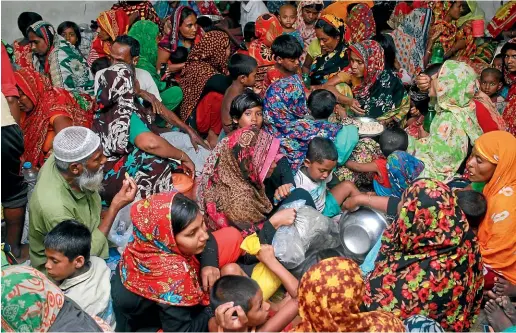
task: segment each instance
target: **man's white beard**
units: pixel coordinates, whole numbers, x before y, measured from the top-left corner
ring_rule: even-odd
[[[88,190],[94,192],[101,192],[105,189],[102,183],[104,175],[102,166],[97,172],[93,173],[89,171],[85,166],[84,168],[84,172],[75,180],[77,184],[82,191]]]

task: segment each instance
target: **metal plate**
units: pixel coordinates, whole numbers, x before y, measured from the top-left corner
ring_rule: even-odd
[[[379,123],[376,119],[368,117],[355,117],[354,119],[362,123]],[[360,133],[360,127],[359,130],[359,137],[376,137],[380,135],[384,132],[385,128],[386,127],[382,125],[382,129],[380,132],[373,134],[364,134]]]

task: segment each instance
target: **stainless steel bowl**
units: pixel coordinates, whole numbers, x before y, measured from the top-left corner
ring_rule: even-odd
[[[375,210],[366,207],[362,207],[353,212],[347,212],[343,214],[340,220],[340,238],[343,246],[350,252],[358,256],[365,256],[375,244],[385,229],[389,225],[383,214]]]
[[[379,123],[376,119],[369,117],[354,117],[354,119],[360,122],[365,123]],[[360,134],[359,132],[359,137],[375,137],[381,135],[385,129],[385,126],[383,126],[383,130],[381,132],[374,134]]]

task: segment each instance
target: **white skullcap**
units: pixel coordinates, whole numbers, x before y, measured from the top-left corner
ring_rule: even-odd
[[[55,137],[53,141],[53,149],[56,160],[57,159],[64,162],[76,162],[88,157],[98,149],[100,145],[100,138],[91,130],[85,127],[75,126],[71,126],[60,131]]]

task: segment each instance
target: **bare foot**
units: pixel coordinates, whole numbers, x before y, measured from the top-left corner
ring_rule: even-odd
[[[501,307],[497,304],[495,300],[490,300],[485,304],[485,309],[487,316],[488,321],[490,326],[494,329],[495,332],[501,332],[508,328],[512,326],[512,322],[511,321],[504,312]]]
[[[510,298],[507,296],[503,296],[498,299],[497,300],[497,304],[498,303],[505,313],[507,317],[511,320],[512,324],[516,326],[516,310],[515,306],[511,303]]]
[[[495,292],[497,296],[501,297],[502,296],[507,296],[512,297],[516,296],[516,285],[515,285],[508,281],[502,278],[496,277],[494,279],[494,284],[493,291]]]

